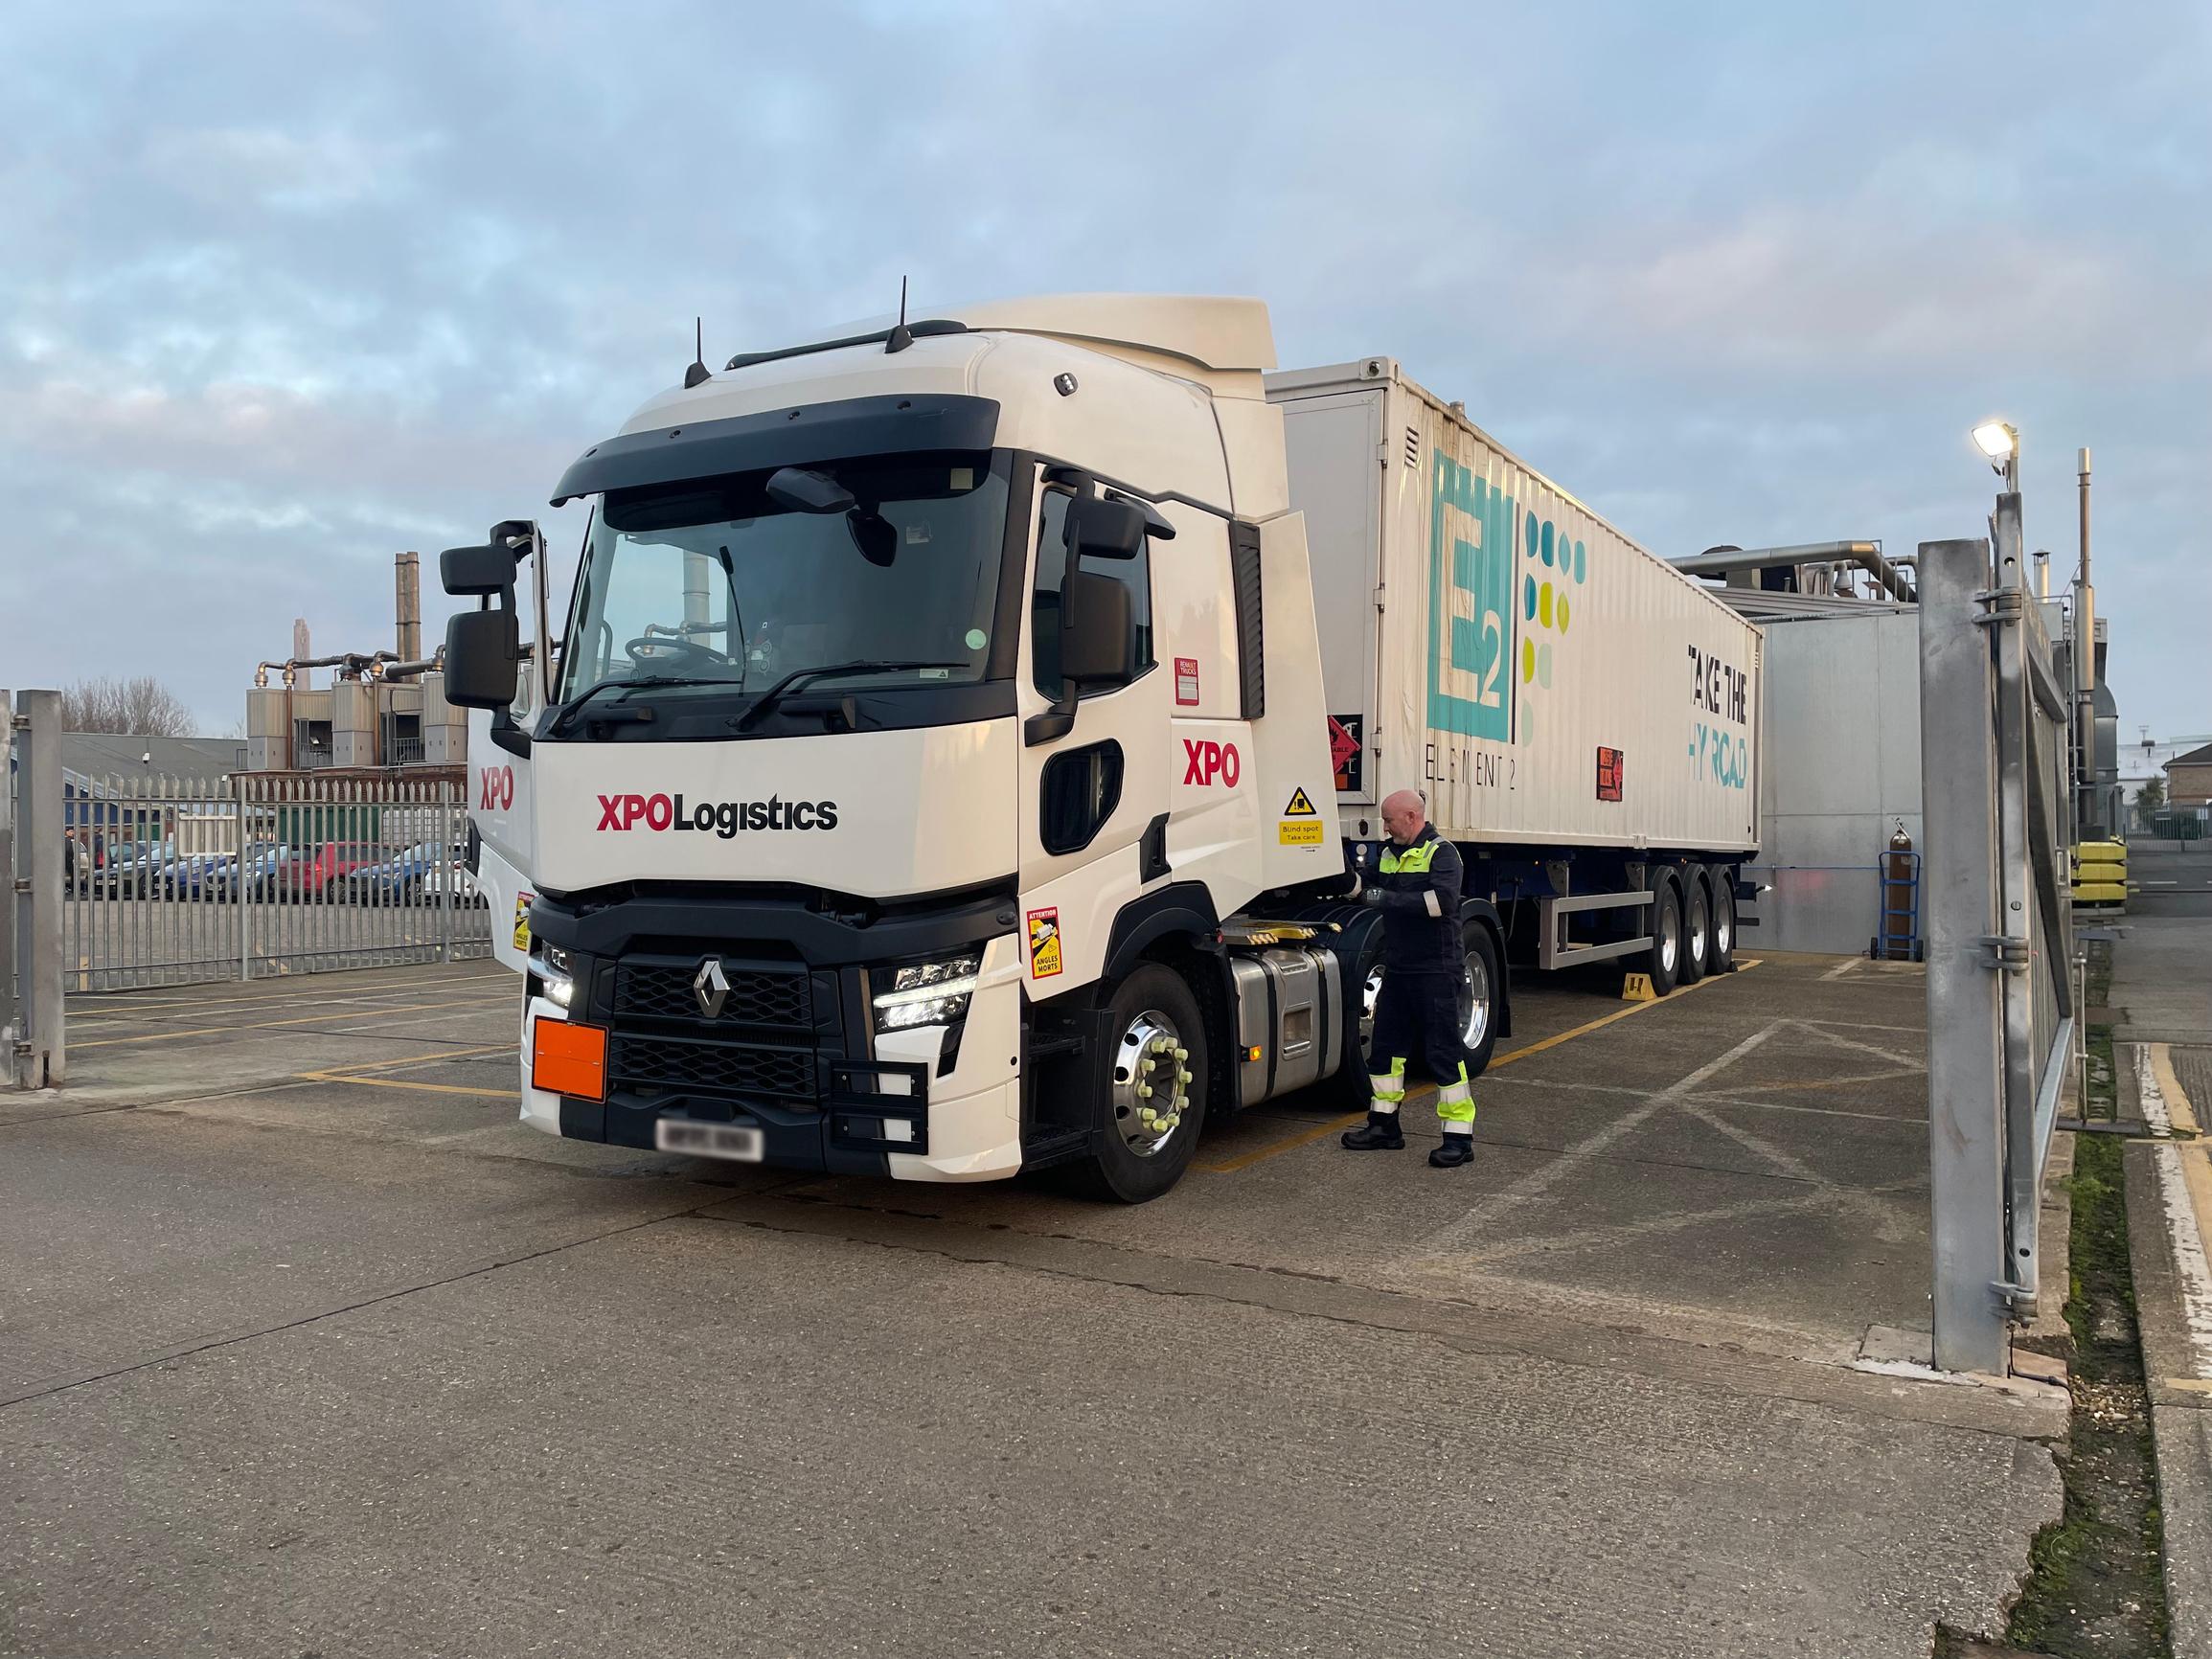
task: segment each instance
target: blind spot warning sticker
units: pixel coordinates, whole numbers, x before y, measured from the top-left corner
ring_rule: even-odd
[[[1059,975],[1062,969],[1062,949],[1057,907],[1027,912],[1026,927],[1031,977],[1038,979]]]
[[[1292,796],[1283,811],[1283,817],[1316,816],[1316,809],[1304,789],[1300,786],[1295,788]]]
[[[514,949],[528,951],[531,939],[529,920],[529,910],[533,896],[528,892],[516,895],[513,942]]]
[[[1287,819],[1279,820],[1279,844],[1285,846],[1318,846],[1324,842],[1324,830],[1318,819]]]

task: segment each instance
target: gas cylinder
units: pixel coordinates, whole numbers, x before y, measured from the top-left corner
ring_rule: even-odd
[[[1918,864],[1913,840],[1899,818],[1881,861],[1881,924],[1875,954],[1882,960],[1909,961],[1918,959]]]

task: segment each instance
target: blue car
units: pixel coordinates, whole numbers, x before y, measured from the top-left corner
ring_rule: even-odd
[[[438,872],[457,859],[450,849],[441,849],[438,844],[425,842],[410,847],[382,862],[353,871],[348,878],[350,894],[358,902],[417,904],[426,894],[436,890]]]
[[[159,876],[160,890],[173,897],[191,899],[228,898],[233,892],[237,854],[230,852],[214,852],[183,855],[171,860],[161,871]]]
[[[226,878],[231,894],[244,896],[256,900],[265,900],[287,896],[292,889],[285,876],[296,857],[295,852],[287,843],[258,842],[249,845],[241,858],[235,859]]]

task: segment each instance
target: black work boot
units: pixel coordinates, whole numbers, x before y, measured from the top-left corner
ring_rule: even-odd
[[[1472,1135],[1448,1133],[1443,1136],[1441,1145],[1430,1151],[1428,1161],[1433,1168],[1454,1168],[1473,1161]]]
[[[1346,1131],[1341,1137],[1342,1146],[1350,1149],[1359,1150],[1381,1149],[1402,1149],[1405,1144],[1397,1113],[1387,1113],[1370,1110],[1365,1126]]]

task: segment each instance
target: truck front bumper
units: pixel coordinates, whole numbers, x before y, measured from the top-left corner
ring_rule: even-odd
[[[974,1181],[1007,1177],[1022,1165],[1019,1074],[1022,960],[1016,937],[1007,933],[984,943],[976,988],[961,1023],[868,1033],[865,998],[844,995],[846,1018],[821,1020],[813,1042],[802,1049],[787,1044],[772,1052],[781,1075],[799,1079],[797,1088],[726,1087],[689,1056],[659,1065],[653,1084],[640,1083],[621,1043],[640,1039],[616,1022],[605,1099],[592,1102],[535,1088],[529,1073],[536,1021],[592,1017],[610,1009],[610,995],[584,994],[577,1010],[563,1010],[539,993],[527,997],[522,1024],[523,1120],[545,1133],[653,1149],[662,1118],[745,1125],[762,1131],[764,1165],[785,1169],[932,1181]],[[711,1079],[702,1086],[689,1085],[679,1074],[688,1068]],[[717,1057],[724,1051],[701,1045],[696,1052]]]

